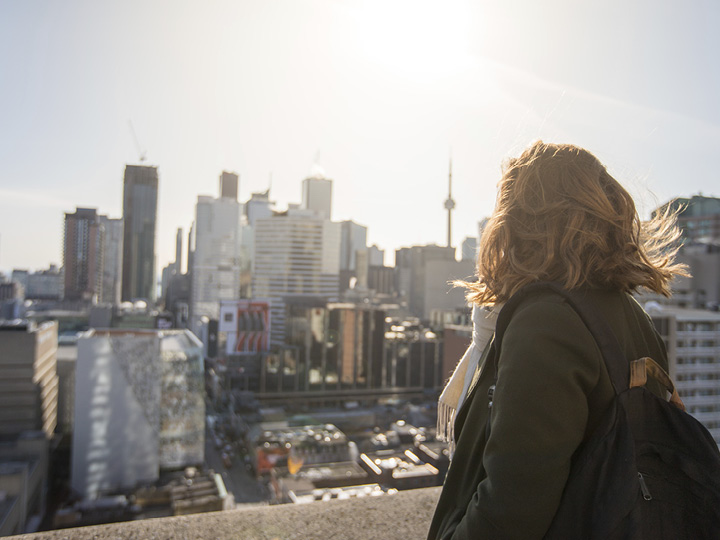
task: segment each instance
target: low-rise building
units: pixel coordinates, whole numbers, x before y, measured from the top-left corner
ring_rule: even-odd
[[[57,323],[51,320],[38,325],[34,321],[21,320],[0,321],[0,434],[15,435],[25,431],[42,430],[48,438],[52,437],[57,421],[58,380],[56,371],[57,361]]]
[[[27,286],[25,292],[25,298],[32,300],[44,300],[57,301],[62,299],[64,286],[64,273],[55,265],[51,265],[48,269],[31,273],[27,275]]]
[[[278,467],[286,467],[291,470],[304,466],[322,463],[333,463],[351,460],[349,440],[346,435],[331,423],[323,425],[311,425],[299,427],[289,427],[264,430],[260,435],[255,443],[256,450],[257,474],[265,474]]]
[[[371,482],[375,482],[384,487],[402,490],[440,485],[443,479],[438,469],[432,465],[421,460],[413,448],[380,450],[375,452],[360,454],[360,465],[368,472]]]
[[[389,495],[397,493],[396,489],[384,489],[377,484],[367,484],[365,485],[358,485],[336,488],[315,489],[307,490],[289,490],[288,495],[289,501],[296,504],[306,504],[321,501],[338,500]]]
[[[202,343],[189,331],[113,330],[94,330],[78,341],[78,354],[76,370],[71,485],[76,492],[89,499],[122,489],[130,489],[140,484],[157,481],[161,470],[201,465],[204,459],[205,417]]]
[[[43,431],[30,431],[11,436],[0,435],[0,537],[4,536],[36,531],[45,513],[48,472],[48,441]]]
[[[292,472],[286,467],[277,467],[275,476],[277,482],[272,484],[277,487],[276,499],[282,502],[297,502],[290,493],[297,494],[311,492],[318,489],[324,489],[343,488],[351,486],[360,486],[369,483],[368,473],[355,461],[347,461],[345,462],[316,464],[306,466],[302,465],[299,470]]]

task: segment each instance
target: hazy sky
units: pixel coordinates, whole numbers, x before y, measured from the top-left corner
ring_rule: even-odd
[[[637,198],[644,213],[675,195],[719,195],[720,104],[720,3],[714,1],[618,0],[591,3],[571,0],[473,2],[396,0],[70,1],[0,0],[0,268],[40,269],[62,261],[63,215],[79,206],[95,208],[111,217],[121,217],[123,165],[138,162],[138,153],[128,124],[131,120],[150,164],[159,166],[158,269],[174,258],[175,228],[190,226],[198,194],[217,195],[218,174],[225,168],[240,174],[240,201],[267,188],[272,174],[271,198],[282,208],[300,200],[300,185],[320,152],[319,162],[334,182],[333,219],[353,219],[369,228],[369,241],[387,250],[386,262],[393,263],[392,250],[407,245],[445,242],[448,159],[453,158],[454,244],[477,233],[477,221],[491,212],[502,158],[516,154],[533,139],[580,144],[593,151]]]

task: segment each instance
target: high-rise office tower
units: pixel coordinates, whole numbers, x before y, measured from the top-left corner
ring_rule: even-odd
[[[272,209],[275,203],[269,199],[269,189],[264,192],[252,193],[250,199],[245,204],[245,216],[246,214],[248,224],[253,228],[257,219],[271,217],[273,213]]]
[[[176,252],[174,266],[175,264],[175,270],[177,274],[182,274],[182,252],[183,232],[183,228],[178,228],[176,235]]]
[[[124,224],[122,274],[122,301],[131,301],[135,299],[153,300],[155,296],[155,243],[158,191],[158,167],[146,166],[126,165],[124,179],[123,214]]]
[[[195,224],[196,223],[192,222],[188,233],[187,242],[187,273],[191,275],[194,262],[194,253],[195,247],[194,243],[195,233]]]
[[[122,275],[123,237],[123,218],[112,219],[101,215],[99,217],[104,230],[103,265],[102,286],[101,301],[105,303],[119,304],[121,297]]]
[[[289,209],[288,211],[271,217],[258,219],[255,225],[255,253],[253,261],[252,284],[253,297],[271,299],[271,342],[279,343],[284,339],[285,300],[306,297],[314,297],[326,300],[338,297],[339,288],[340,224],[332,222],[311,211],[303,209]]]
[[[468,260],[476,263],[478,252],[478,245],[477,238],[473,237],[466,237],[463,241],[461,245],[461,260]]]
[[[661,206],[653,212],[653,215],[662,214],[668,211],[677,213],[677,222],[682,234],[683,240],[689,242],[716,243],[720,241],[720,198],[695,195],[689,198],[676,198]]]
[[[355,271],[357,267],[356,261],[357,251],[367,249],[367,227],[356,223],[351,220],[341,221],[340,270],[344,270]]]
[[[377,245],[373,245],[368,248],[369,255],[369,262],[368,260],[370,266],[384,266],[384,250],[381,250]]]
[[[237,201],[238,197],[239,183],[239,176],[235,173],[223,171],[219,178],[219,188],[220,197],[235,200]]]
[[[367,227],[358,224],[350,220],[340,222],[341,235],[340,250],[340,280],[339,284],[341,292],[357,286],[363,287],[367,286],[368,259],[367,252]]]
[[[176,234],[176,249],[175,260],[162,269],[161,276],[161,297],[165,303],[167,309],[167,300],[166,296],[174,276],[181,276],[182,272],[181,268],[182,264],[182,250],[183,232],[182,228],[178,228]]]
[[[257,220],[255,231],[256,257],[253,266],[253,295],[259,297],[306,295],[322,296],[330,298],[338,295],[338,284],[340,241],[340,224],[319,217],[302,209],[291,209],[286,212],[267,218]]]
[[[249,264],[242,245],[241,230],[242,204],[232,197],[213,198],[208,196],[199,196],[196,208],[195,233],[195,246],[191,274],[191,293],[190,312],[192,331],[201,336],[201,318],[218,319],[221,300],[238,300],[240,296],[240,282],[243,265]]]
[[[396,290],[408,303],[408,307],[411,314],[424,320],[430,320],[434,311],[452,310],[458,308],[464,308],[467,304],[462,289],[451,286],[452,281],[463,279],[471,279],[474,273],[474,261],[455,261],[455,248],[446,246],[428,245],[397,249],[395,254],[396,268]]]
[[[311,176],[303,180],[302,185],[302,208],[314,211],[326,219],[331,219],[332,189],[332,180],[325,177],[321,168],[316,165],[311,172]]]
[[[64,253],[64,295],[66,300],[102,300],[102,295],[104,260],[104,249],[105,233],[96,209],[88,208],[77,208],[75,213],[65,213]]]

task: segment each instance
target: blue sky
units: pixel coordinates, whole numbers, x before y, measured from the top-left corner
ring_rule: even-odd
[[[594,152],[635,196],[644,215],[668,198],[699,193],[720,196],[716,159],[720,145],[720,32],[720,4],[708,1],[609,1],[593,5],[569,0],[484,2],[385,0],[129,1],[107,2],[0,0],[0,269],[39,268],[62,261],[62,215],[84,205],[116,218],[122,214],[122,173],[126,163],[137,163],[138,153],[128,124],[131,120],[149,163],[159,166],[158,270],[173,258],[175,228],[190,226],[198,194],[217,194],[217,178],[223,169],[240,173],[240,200],[272,184],[271,196],[281,207],[300,200],[300,185],[316,157],[334,183],[333,219],[352,219],[369,227],[369,240],[390,252],[401,246],[444,241],[448,159],[452,151],[456,207],[453,231],[454,244],[476,233],[477,221],[491,212],[501,161],[536,139],[582,145]]]

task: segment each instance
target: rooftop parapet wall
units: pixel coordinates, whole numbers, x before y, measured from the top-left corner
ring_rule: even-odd
[[[331,538],[335,540],[355,540],[418,539],[425,538],[440,489],[437,487],[400,492],[394,495],[366,498],[320,502],[304,505],[253,506],[230,511],[199,514],[169,518],[153,519],[8,537],[17,540],[103,540],[108,539],[141,540],[315,540]]]

